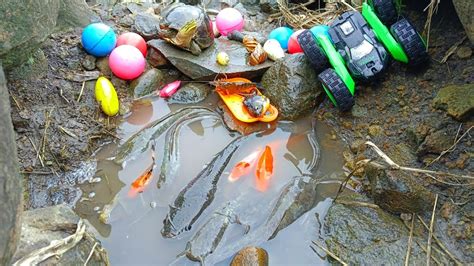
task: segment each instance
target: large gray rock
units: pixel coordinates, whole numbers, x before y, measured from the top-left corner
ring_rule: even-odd
[[[22,228],[21,237],[18,248],[13,260],[16,261],[22,258],[26,255],[34,251],[47,246],[54,240],[60,240],[74,233],[80,218],[65,204],[26,211],[22,217]],[[86,235],[76,245],[60,256],[53,256],[42,262],[45,265],[84,265],[95,243],[98,243],[90,233],[86,229]],[[89,265],[107,265],[108,257],[104,249],[99,244],[95,247],[94,252],[89,261]]]
[[[433,101],[434,107],[439,109],[446,110],[448,114],[457,120],[466,121],[470,119],[474,113],[474,84],[465,84],[463,85],[451,85],[444,87],[439,90],[437,95]]]
[[[329,209],[325,220],[324,229],[326,236],[326,244],[328,249],[345,262],[351,265],[403,265],[407,251],[409,232],[400,219],[387,213],[380,209],[339,203],[335,203]],[[420,265],[426,263],[426,256],[416,242],[425,243],[426,240],[414,236],[411,248],[410,265]],[[365,196],[355,194],[342,196],[337,199],[341,202],[367,202],[368,200]]]
[[[19,228],[18,223],[21,210],[21,199],[22,195],[21,179],[18,173],[19,169],[17,158],[17,152],[15,143],[15,139],[10,113],[10,108],[9,95],[7,88],[6,81],[1,64],[0,65],[0,142],[0,265],[9,265],[11,257],[15,251],[17,242],[19,237]]]
[[[211,80],[220,74],[224,74],[228,77],[235,77],[254,78],[262,75],[272,64],[269,60],[262,64],[255,66],[251,66],[247,64],[247,52],[244,46],[240,43],[234,41],[230,41],[225,38],[215,39],[214,44],[202,52],[199,56],[195,56],[188,52],[175,47],[162,40],[152,40],[148,42],[148,45],[154,48],[163,54],[168,60],[168,61],[184,74],[192,79]],[[216,61],[217,52],[224,51],[230,56],[230,61],[228,66],[220,66]]]
[[[59,15],[57,21],[58,26],[63,27],[83,27],[93,22],[100,22],[100,17],[90,9],[85,0],[60,0],[60,6]]]
[[[302,116],[315,108],[318,96],[322,94],[322,91],[314,71],[303,54],[291,54],[275,62],[273,66],[265,73],[262,79],[262,84],[265,89],[264,94],[269,97],[272,104],[276,106],[282,119],[288,119],[292,120]]]
[[[453,0],[453,3],[460,20],[463,25],[468,37],[469,37],[470,41],[474,44],[474,2],[471,0]]]
[[[159,17],[153,14],[147,13],[138,13],[135,19],[135,23],[133,27],[135,31],[139,33],[141,36],[147,40],[158,38],[159,28],[158,24],[159,26],[160,21]]]
[[[164,80],[165,78],[163,73],[159,69],[152,68],[144,73],[138,78],[132,81],[130,85],[133,92],[135,98],[141,97],[151,93],[159,88],[164,85]]]
[[[171,98],[169,102],[174,103],[188,104],[193,103],[197,103],[202,101],[208,96],[211,91],[211,87],[207,84],[199,83],[187,83],[178,90]]]

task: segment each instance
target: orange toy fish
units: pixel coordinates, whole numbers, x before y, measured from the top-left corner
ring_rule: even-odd
[[[238,180],[240,177],[245,175],[249,173],[252,167],[251,167],[255,162],[259,153],[260,153],[260,149],[258,149],[247,156],[235,165],[231,173],[228,178],[229,182],[234,182]]]
[[[143,192],[145,188],[149,183],[151,180],[153,176],[153,171],[155,163],[155,158],[154,145],[152,145],[152,151],[151,155],[152,159],[152,163],[145,172],[133,181],[130,189],[128,195],[133,198],[134,197],[139,193]]]
[[[269,180],[273,174],[273,157],[271,148],[267,144],[264,151],[260,157],[257,165],[256,174],[257,189],[260,191],[264,191],[267,189]]]

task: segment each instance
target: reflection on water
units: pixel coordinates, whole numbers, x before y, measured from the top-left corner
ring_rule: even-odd
[[[157,183],[164,157],[167,139],[165,134],[154,140],[154,151],[149,149],[122,167],[111,160],[119,144],[111,144],[103,147],[96,156],[98,163],[95,182],[82,184],[83,197],[76,203],[76,211],[90,222],[101,236],[102,243],[108,250],[112,264],[196,264],[183,256],[177,256],[186,250],[186,242],[191,241],[196,248],[203,241],[194,236],[197,232],[215,232],[211,227],[209,231],[210,218],[223,211],[251,228],[247,235],[243,226],[233,223],[225,226],[225,233],[214,252],[206,258],[206,263],[228,264],[233,253],[231,247],[244,240],[250,243],[260,244],[269,252],[270,262],[289,264],[312,264],[325,262],[309,249],[310,241],[317,238],[319,227],[315,214],[323,216],[330,204],[329,199],[338,188],[337,182],[329,180],[322,181],[315,191],[317,205],[284,230],[280,231],[274,239],[266,241],[273,231],[263,229],[268,223],[274,206],[283,189],[295,176],[308,175],[319,176],[341,170],[341,144],[328,138],[329,130],[327,126],[317,123],[313,132],[311,117],[294,122],[279,122],[275,128],[246,136],[228,163],[219,179],[214,198],[189,230],[182,233],[175,238],[164,238],[160,232],[165,218],[179,193],[202,171],[215,155],[239,135],[234,132],[229,132],[220,119],[211,115],[183,124],[177,133],[179,141],[176,148],[178,161],[171,161],[170,167],[174,167],[172,180],[157,188]],[[125,140],[148,124],[169,113],[184,107],[179,105],[168,105],[163,99],[152,99],[147,102],[136,103],[119,130],[120,136]],[[264,190],[256,177],[256,164],[266,145],[270,148],[274,159],[272,175],[266,180]],[[153,171],[142,193],[131,193],[132,183],[149,170],[152,165]],[[237,179],[230,176],[235,166],[244,161],[250,161]],[[211,97],[202,105],[214,110],[216,105],[216,97]],[[153,167],[152,152],[156,155]]]

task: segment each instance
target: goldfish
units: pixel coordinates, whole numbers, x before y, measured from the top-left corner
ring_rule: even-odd
[[[148,167],[146,171],[132,182],[131,187],[128,194],[131,198],[135,197],[137,194],[143,192],[145,188],[149,183],[151,180],[153,176],[153,171],[155,163],[155,151],[154,144],[152,144],[152,155],[151,153],[152,160],[152,164]]]
[[[264,191],[267,189],[269,180],[273,174],[273,157],[271,147],[267,145],[264,151],[260,157],[257,164],[256,174],[256,178],[257,188],[260,191]]]
[[[254,163],[257,158],[259,153],[260,153],[260,149],[258,149],[247,156],[235,165],[231,173],[228,178],[229,182],[234,182],[238,180],[240,177],[245,175],[249,173],[252,167],[251,167]]]

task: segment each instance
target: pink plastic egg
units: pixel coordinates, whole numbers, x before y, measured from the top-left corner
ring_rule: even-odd
[[[217,28],[222,35],[227,36],[227,34],[235,30],[240,31],[241,31],[244,25],[244,19],[241,13],[237,10],[233,8],[226,8],[222,10],[221,10],[216,17],[216,24]]]
[[[298,42],[297,38],[299,34],[301,34],[304,30],[302,29],[295,32],[291,35],[289,40],[288,43],[288,51],[290,54],[299,53],[303,53],[303,51],[301,47]]]
[[[122,45],[115,48],[112,52],[109,57],[109,66],[113,73],[113,74],[122,79],[127,80],[135,79],[142,74],[146,66],[146,62],[144,57],[140,50],[133,46],[129,45]]]

